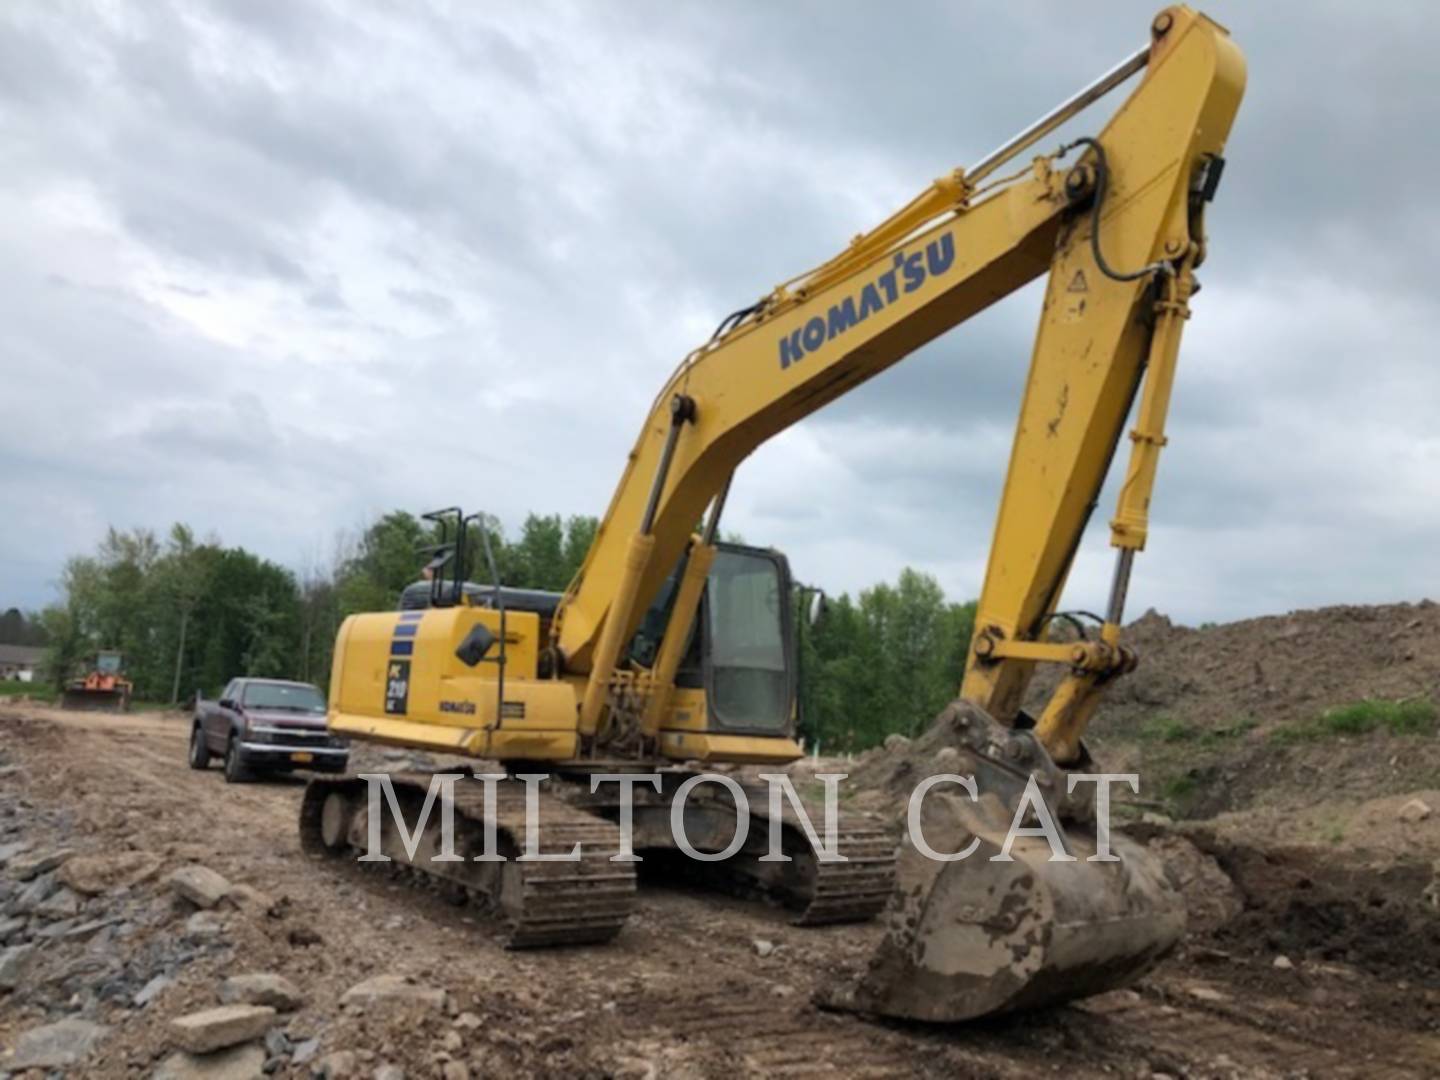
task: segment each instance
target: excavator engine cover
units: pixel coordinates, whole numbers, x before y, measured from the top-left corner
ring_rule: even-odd
[[[931,732],[959,752],[938,771],[974,778],[978,798],[952,781],[933,785],[921,803],[921,842],[938,854],[970,850],[964,859],[943,862],[924,854],[907,828],[897,868],[897,891],[887,915],[887,933],[859,984],[828,1004],[861,1012],[926,1021],[964,1021],[988,1014],[1043,1006],[1120,987],[1136,979],[1172,950],[1184,932],[1184,909],[1157,859],[1137,844],[1111,833],[1108,846],[1116,861],[1089,861],[1097,852],[1094,782],[1081,783],[1067,793],[1067,772],[1053,763],[1031,731],[1003,727],[975,705],[957,701],[940,716]],[[1032,775],[1070,861],[1053,859],[1049,838],[1019,835],[1012,843],[1009,861],[998,861]],[[1033,801],[1019,828],[1039,828]]]

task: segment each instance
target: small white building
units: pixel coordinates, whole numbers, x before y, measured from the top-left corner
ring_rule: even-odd
[[[0,680],[12,680],[26,682],[34,681],[43,662],[46,650],[40,647],[11,645],[0,645]]]

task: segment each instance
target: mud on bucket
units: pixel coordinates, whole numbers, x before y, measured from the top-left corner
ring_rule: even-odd
[[[897,869],[897,892],[887,913],[887,933],[858,984],[826,1004],[885,1016],[930,1021],[960,1021],[1000,1012],[1037,1007],[1107,991],[1134,981],[1177,944],[1186,925],[1182,900],[1166,881],[1160,861],[1135,843],[1111,832],[1108,848],[1117,861],[1085,861],[1098,850],[1094,825],[1084,821],[1085,805],[1067,798],[1064,776],[1027,732],[1004,728],[974,709],[958,749],[966,760],[953,772],[976,777],[978,800],[953,784],[936,786],[925,796],[920,820],[924,841],[934,852],[970,851],[963,859],[946,863],[923,854],[907,831]],[[990,861],[1001,851],[1030,774],[1034,773],[1070,861],[1053,861],[1050,841],[1040,836],[1017,836],[1010,849],[1011,861]],[[1033,742],[1017,754],[1016,739]],[[1016,758],[1033,763],[1026,769],[1015,768]]]

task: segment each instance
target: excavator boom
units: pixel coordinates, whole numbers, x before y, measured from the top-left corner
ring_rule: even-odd
[[[580,727],[591,735],[603,712],[621,645],[632,636],[645,607],[691,544],[694,525],[720,500],[737,466],[762,443],[1022,286],[1048,273],[1047,288],[977,618],[980,630],[961,696],[1012,723],[1037,660],[1061,661],[1083,671],[1091,687],[1124,668],[1130,659],[1118,646],[1118,606],[1078,663],[1069,649],[1042,640],[1148,364],[1150,373],[1112,540],[1121,550],[1117,594],[1122,597],[1132,552],[1144,546],[1149,497],[1183,320],[1204,246],[1203,209],[1220,177],[1223,146],[1244,89],[1244,61],[1221,27],[1180,5],[1156,16],[1151,43],[971,169],[945,177],[833,260],[731,318],[713,340],[686,358],[655,400],[591,548],[551,627],[552,638],[567,671],[590,674]],[[1068,169],[1057,154],[1036,159],[1014,177],[992,178],[1005,163],[1127,77],[1143,71],[1142,80],[1096,138],[1071,147]],[[1070,761],[1094,700],[1087,687],[1067,683],[1045,742]]]

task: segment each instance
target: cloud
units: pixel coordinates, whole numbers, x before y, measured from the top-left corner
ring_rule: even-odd
[[[527,511],[602,512],[649,403],[677,361],[731,311],[833,253],[936,176],[978,157],[1144,40],[1153,3],[1043,9],[932,2],[893,18],[866,4],[712,5],[538,3],[521,6],[172,2],[12,4],[0,11],[0,131],[8,150],[0,194],[0,468],[8,514],[0,542],[0,605],[45,603],[65,555],[90,549],[108,525],[164,528],[176,518],[294,566],[373,512],[465,502],[517,524]],[[1436,590],[1438,375],[1427,342],[1437,311],[1426,273],[1440,218],[1426,187],[1434,156],[1424,138],[1434,97],[1430,52],[1437,17],[1428,5],[1265,7],[1216,5],[1249,56],[1251,77],[1219,199],[1209,216],[1212,250],[1187,336],[1148,550],[1139,562],[1132,602],[1200,621],[1333,601],[1414,598]],[[1041,297],[1032,285],[763,447],[741,468],[726,527],[787,550],[801,579],[851,591],[912,565],[935,573],[956,598],[978,592]],[[1097,511],[1066,595],[1073,607],[1101,606],[1112,556],[1104,540],[1114,485]]]

